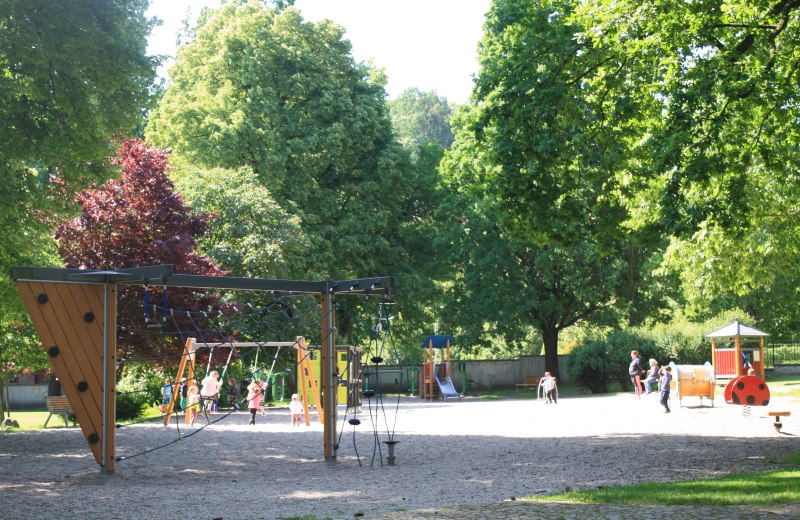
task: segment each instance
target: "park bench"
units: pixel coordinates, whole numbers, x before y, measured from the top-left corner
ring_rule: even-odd
[[[526,375],[523,383],[516,384],[517,391],[521,388],[538,388],[540,381],[543,376],[539,375]]]
[[[74,412],[66,396],[48,396],[46,399],[47,408],[49,412],[49,416],[45,422],[44,427],[46,428],[51,417],[55,414],[63,416],[65,423],[65,427],[69,426],[68,421],[69,415],[73,415]],[[75,422],[73,419],[73,426],[75,426]]]

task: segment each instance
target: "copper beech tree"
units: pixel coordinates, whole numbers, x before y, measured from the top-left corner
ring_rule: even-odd
[[[118,156],[112,161],[121,168],[121,176],[102,185],[77,192],[75,200],[82,210],[77,218],[60,222],[54,233],[62,259],[68,268],[116,269],[161,264],[173,264],[176,273],[215,276],[226,274],[214,262],[195,251],[195,239],[205,233],[210,214],[192,214],[165,174],[169,156],[166,151],[149,147],[142,140],[127,140],[121,143]],[[122,285],[119,289],[118,322],[120,347],[128,356],[155,357],[163,355],[171,336],[177,344],[180,337],[146,333],[154,331],[145,322],[144,287]],[[163,323],[164,330],[189,330],[196,336],[208,335],[205,325],[197,326],[202,320],[189,318],[186,311],[200,313],[218,304],[219,295],[179,289],[167,289],[167,308],[183,311],[164,314],[162,287],[150,287],[148,296],[151,304],[147,311],[148,324]]]

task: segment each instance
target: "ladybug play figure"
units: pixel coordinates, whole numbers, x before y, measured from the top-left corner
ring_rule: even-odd
[[[730,404],[754,406],[768,406],[770,399],[770,391],[765,381],[755,376],[741,376],[731,380],[726,387],[724,394],[725,401]]]

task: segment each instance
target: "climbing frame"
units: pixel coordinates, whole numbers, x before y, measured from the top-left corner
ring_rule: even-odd
[[[104,394],[103,390],[104,344],[104,331],[116,331],[116,285],[110,283],[108,299],[105,294],[106,286],[97,284],[17,281],[17,288],[56,374],[69,401],[95,459],[108,472],[114,472],[115,377],[108,378],[108,390],[105,394],[106,416],[113,418],[103,424]],[[104,363],[111,374],[115,374],[115,353],[113,348]],[[109,307],[105,313],[104,302],[107,298]],[[108,324],[104,323],[104,315],[108,317]]]

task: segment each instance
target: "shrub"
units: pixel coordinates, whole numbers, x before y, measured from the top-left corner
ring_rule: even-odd
[[[612,370],[606,342],[599,339],[589,339],[572,351],[566,359],[566,370],[572,380],[587,388],[594,394],[604,393],[608,391],[609,375]]]
[[[117,395],[116,404],[116,416],[117,420],[127,420],[134,419],[140,416],[148,404],[145,396],[140,393],[125,393]]]
[[[587,337],[567,358],[567,373],[579,384],[586,387],[593,393],[607,393],[611,381],[617,381],[623,390],[628,390],[632,388],[628,372],[628,367],[631,361],[630,353],[633,349],[638,351],[643,361],[644,370],[649,358],[664,359],[665,354],[652,339],[648,338],[634,329],[625,329],[612,332],[604,336]]]
[[[117,383],[117,396],[116,400],[117,420],[123,420],[134,419],[141,415],[144,409],[151,405],[161,403],[161,388],[164,383],[165,376],[151,365],[139,363],[125,365],[122,370],[122,374]]]

